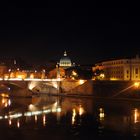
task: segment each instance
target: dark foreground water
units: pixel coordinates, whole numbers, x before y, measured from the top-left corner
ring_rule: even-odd
[[[94,99],[93,97],[87,98],[74,98],[42,96],[43,97],[25,98],[8,98],[0,97],[0,140],[13,140],[17,139],[22,140],[42,140],[46,139],[51,140],[72,140],[109,139],[140,139],[140,102],[123,101]]]

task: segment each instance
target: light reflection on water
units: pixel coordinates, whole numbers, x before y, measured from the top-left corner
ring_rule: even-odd
[[[42,129],[42,128],[46,129],[50,129],[52,127],[59,131],[66,131],[68,128],[68,134],[74,137],[78,137],[84,139],[87,135],[92,138],[96,137],[113,136],[125,136],[140,137],[140,103],[135,103],[123,101],[105,101],[95,100],[92,98],[67,98],[61,97],[41,96],[43,97],[25,98],[3,98],[5,97],[0,98],[0,129],[4,127],[12,129],[14,128],[19,129],[27,129],[32,128],[34,131],[34,128]],[[62,130],[59,127],[63,128]]]

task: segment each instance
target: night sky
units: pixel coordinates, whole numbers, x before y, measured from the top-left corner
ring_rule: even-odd
[[[102,60],[105,60],[115,58],[133,57],[137,54],[140,54],[140,16],[136,9],[133,9],[129,7],[125,8],[108,8],[99,7],[95,4],[88,7],[87,3],[84,9],[83,5],[76,8],[71,7],[69,4],[60,7],[61,3],[57,6],[58,2],[53,6],[49,6],[49,4],[41,3],[32,4],[22,3],[16,3],[10,2],[3,4],[0,10],[0,58],[11,57],[20,57],[25,60],[32,63],[45,63],[51,60],[59,60],[63,54],[64,51],[67,50],[68,54],[72,60],[77,63],[86,64],[93,64]]]

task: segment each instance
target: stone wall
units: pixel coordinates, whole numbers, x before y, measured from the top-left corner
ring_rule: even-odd
[[[63,81],[61,85],[62,90],[62,94],[63,92],[67,94],[71,94],[86,95],[92,95],[93,91],[93,81],[91,80],[84,80],[84,83],[82,84],[80,84],[79,80],[75,80],[71,81]]]

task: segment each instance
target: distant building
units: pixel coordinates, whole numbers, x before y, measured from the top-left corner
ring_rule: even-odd
[[[92,79],[92,73],[93,75],[92,70],[92,66],[90,65],[78,65],[80,66],[71,67],[67,69],[66,70],[66,77],[72,79]]]
[[[59,69],[57,68],[55,68],[50,71],[49,72],[47,77],[50,78],[58,78],[58,71],[59,73],[60,78],[66,77],[65,76],[65,70],[63,68],[59,67]]]
[[[67,56],[67,52],[65,50],[64,55],[60,60],[59,65],[59,67],[63,67],[61,68],[66,69],[71,67],[75,64],[72,64],[71,59]]]
[[[104,75],[103,79],[106,80],[140,80],[140,59],[138,55],[137,54],[136,58],[128,59],[121,59],[106,61],[100,63],[95,65],[96,66],[92,68],[93,70],[94,73],[95,71],[95,70],[99,69],[103,71]]]
[[[1,79],[6,72],[7,74],[7,69],[8,69],[6,65],[2,64],[0,64],[0,77]]]

